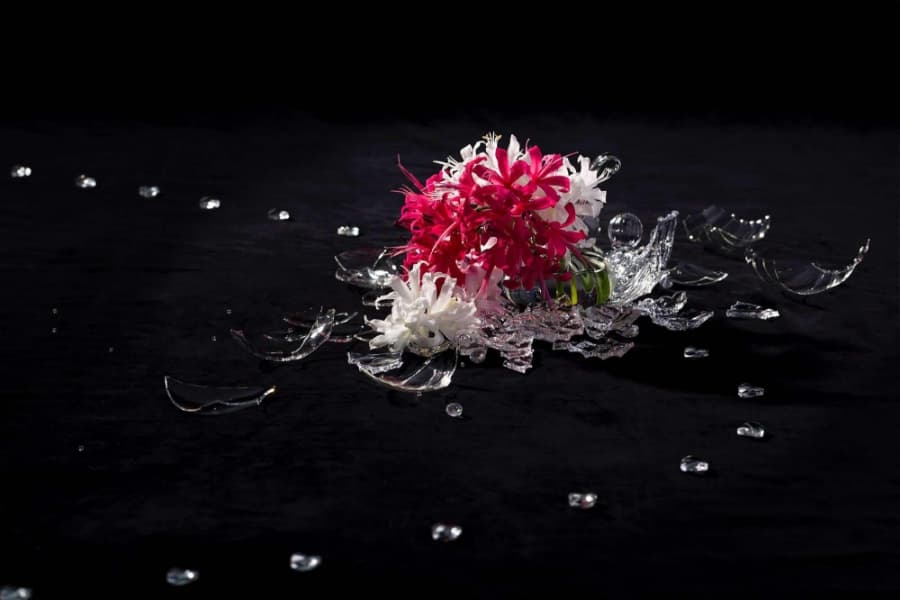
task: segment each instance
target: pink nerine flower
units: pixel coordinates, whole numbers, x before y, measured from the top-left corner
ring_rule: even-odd
[[[578,161],[582,171],[577,171],[559,154],[542,154],[537,145],[522,149],[514,135],[506,149],[498,147],[498,137],[492,135],[461,151],[462,160],[448,159],[442,170],[428,179],[424,185],[404,170],[415,188],[404,190],[405,201],[398,223],[411,232],[411,240],[398,250],[406,253],[405,267],[420,263],[422,271],[446,273],[463,284],[474,266],[484,273],[504,272],[506,286],[511,288],[540,286],[549,278],[567,279],[563,263],[570,252],[578,252],[577,245],[586,238],[586,228],[578,215],[596,216],[604,198],[586,170],[584,160]]]

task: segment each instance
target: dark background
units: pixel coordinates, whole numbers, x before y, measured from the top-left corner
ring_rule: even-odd
[[[756,4],[737,9],[554,7],[489,14],[481,8],[448,6],[446,23],[412,12],[415,23],[386,26],[366,15],[311,15],[282,25],[201,26],[149,9],[117,22],[73,20],[58,31],[40,26],[5,37],[6,68],[0,114],[0,167],[28,163],[35,172],[29,181],[0,180],[0,266],[3,284],[0,404],[0,584],[33,585],[37,597],[72,597],[75,590],[113,597],[230,596],[245,590],[268,597],[344,592],[358,585],[404,593],[501,597],[577,590],[603,596],[688,591],[720,595],[898,591],[898,500],[898,83],[896,6],[847,6],[829,11]],[[614,152],[626,166],[610,184],[605,218],[628,209],[647,222],[673,208],[689,214],[715,202],[748,217],[773,215],[769,244],[788,255],[846,260],[867,236],[873,249],[854,277],[837,290],[798,302],[760,284],[744,263],[705,252],[679,236],[673,256],[732,273],[721,285],[689,292],[692,305],[717,309],[717,318],[693,333],[675,334],[643,324],[637,347],[624,359],[598,362],[539,349],[533,371],[521,377],[492,362],[459,370],[450,389],[417,401],[373,387],[343,361],[346,348],[331,344],[300,364],[275,369],[258,364],[227,337],[233,325],[259,331],[307,303],[354,309],[359,295],[333,281],[331,256],[346,248],[397,242],[402,234],[390,226],[401,204],[396,158],[422,177],[442,158],[490,130],[515,133],[549,151]],[[219,418],[185,416],[168,403],[161,385],[163,374],[211,384],[276,383],[281,391],[261,408]],[[723,310],[737,298],[780,308],[783,318],[765,323],[726,321]],[[185,589],[167,589],[163,574],[173,564],[199,568],[202,581]],[[428,528],[441,520],[462,524],[465,534],[451,546],[432,543]],[[708,458],[714,470],[706,479],[681,475],[677,461],[690,452]],[[287,558],[296,551],[322,554],[325,564],[310,575],[289,572]],[[772,438],[758,444],[734,435],[744,420],[762,420]],[[599,506],[583,513],[566,507],[566,493],[596,490]],[[768,388],[762,400],[739,400],[733,390],[745,379]],[[680,353],[686,344],[710,348],[710,359],[686,363]],[[71,180],[81,172],[98,178],[97,190],[75,190]],[[442,406],[461,401],[469,420],[448,419]],[[148,201],[135,193],[144,184],[161,185],[164,195]],[[341,223],[361,226],[359,240],[333,235]],[[198,211],[203,194],[222,198],[220,211]],[[272,206],[292,212],[288,224],[266,220]]]

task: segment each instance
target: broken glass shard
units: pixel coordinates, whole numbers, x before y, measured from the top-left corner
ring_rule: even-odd
[[[591,163],[590,168],[596,172],[598,176],[598,182],[601,183],[607,181],[614,175],[619,172],[622,166],[621,160],[613,154],[604,153],[597,156]]]
[[[185,412],[212,414],[222,414],[261,404],[264,399],[276,392],[275,386],[267,387],[228,387],[199,385],[187,383],[166,375],[164,382],[166,392],[170,400],[176,407]]]
[[[589,509],[594,507],[598,498],[596,494],[591,492],[580,493],[574,492],[568,494],[568,503],[571,508]]]
[[[384,290],[378,289],[380,290],[370,290],[364,293],[362,297],[362,302],[363,306],[372,307],[378,309],[389,308],[393,306],[393,298],[388,298]]]
[[[343,225],[338,227],[336,231],[337,235],[348,237],[357,237],[360,235],[360,231],[359,227]]]
[[[762,439],[765,435],[765,429],[762,424],[755,422],[746,422],[737,428],[736,432],[738,436],[756,439]]]
[[[448,542],[452,542],[459,538],[462,533],[462,526],[440,523],[432,525],[431,533],[433,541]]]
[[[221,204],[220,200],[213,197],[205,196],[200,199],[199,204],[200,209],[205,210],[212,210],[220,208]]]
[[[829,290],[843,283],[851,276],[858,265],[862,262],[869,250],[870,240],[868,240],[859,248],[855,257],[847,264],[840,266],[831,266],[820,263],[797,260],[786,260],[773,258],[769,253],[758,252],[749,247],[745,253],[745,259],[752,267],[759,278],[764,281],[776,285],[789,292],[799,295],[813,295]]]
[[[338,280],[355,286],[371,289],[381,289],[389,287],[392,278],[400,272],[399,267],[390,255],[389,249],[375,248],[369,248],[344,252],[336,256],[337,269],[335,276]]]
[[[173,568],[166,573],[166,580],[169,585],[176,586],[184,586],[196,582],[199,577],[199,572],[191,569]]]
[[[367,372],[373,375],[384,373],[398,369],[403,365],[403,356],[402,352],[372,350],[366,353],[355,353],[351,352],[347,354],[348,363],[356,366],[361,370],[366,369]]]
[[[643,232],[643,226],[640,218],[631,213],[621,213],[613,217],[608,224],[607,233],[610,241],[613,247],[628,247],[632,248],[636,246],[640,243]]]
[[[700,474],[708,472],[709,468],[709,464],[701,459],[690,455],[681,459],[680,466],[680,470],[683,472],[693,474]]]
[[[764,238],[772,224],[769,214],[759,219],[747,220],[739,218],[719,207],[713,205],[708,207],[699,213],[687,217],[682,221],[685,231],[689,240],[729,252],[746,247]]]
[[[656,298],[644,298],[637,302],[636,309],[650,316],[657,315],[663,316],[674,315],[683,309],[687,301],[687,295],[684,291],[668,296],[663,296]]]
[[[160,195],[161,191],[158,186],[141,186],[138,188],[138,192],[141,197],[149,199],[154,198]]]
[[[611,338],[607,338],[597,341],[586,339],[578,341],[563,341],[553,343],[553,350],[562,350],[574,353],[580,354],[586,358],[597,358],[604,360],[615,357],[619,359],[634,347],[634,343],[629,341],[622,341]]]
[[[685,331],[694,329],[699,327],[709,320],[714,315],[714,311],[705,311],[691,308],[680,312],[674,315],[651,314],[650,317],[653,323],[666,329],[673,331]]]
[[[76,177],[75,182],[75,186],[82,189],[91,189],[97,187],[97,181],[92,177],[83,174]]]
[[[300,341],[316,323],[322,311],[321,307],[317,308],[310,307],[302,311],[288,314],[283,317],[284,321],[293,327],[289,330],[266,335],[289,342]],[[328,341],[334,343],[346,343],[351,341],[366,327],[360,322],[354,320],[359,316],[358,312],[335,312],[334,323]]]
[[[311,328],[298,340],[264,334],[251,341],[242,330],[231,330],[231,335],[247,352],[260,359],[273,362],[290,362],[300,360],[311,354],[329,339],[334,325],[335,310],[330,309],[321,313]]]
[[[269,220],[278,221],[285,221],[290,220],[291,217],[289,212],[286,210],[273,208],[268,211],[267,216]]]
[[[738,385],[737,392],[739,397],[745,399],[761,397],[765,394],[765,389],[761,387],[755,386],[748,383],[742,383]]]
[[[713,284],[721,281],[728,277],[728,273],[726,272],[707,269],[698,265],[683,262],[668,270],[660,284],[665,288],[667,288],[677,285],[688,287],[699,287]]]
[[[683,356],[687,359],[694,359],[707,358],[709,355],[709,351],[705,349],[689,346],[684,349]]]
[[[310,555],[298,553],[293,553],[290,558],[290,568],[295,571],[300,572],[309,572],[319,567],[322,562],[322,557],[315,555]]]
[[[457,353],[453,351],[447,351],[434,356],[425,358],[414,355],[408,356],[397,369],[388,371],[382,368],[382,364],[375,362],[370,362],[360,359],[355,362],[360,372],[379,384],[394,390],[404,392],[420,393],[433,391],[445,388],[450,384],[457,365]]]
[[[779,317],[780,313],[778,310],[764,307],[744,301],[736,301],[726,312],[727,318],[740,319],[772,320]]]
[[[10,174],[11,178],[16,179],[30,177],[32,173],[32,169],[30,167],[22,165],[14,165],[11,169]]]

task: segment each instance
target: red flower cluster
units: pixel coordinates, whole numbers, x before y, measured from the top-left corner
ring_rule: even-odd
[[[429,178],[424,185],[400,165],[416,189],[404,189],[405,203],[397,223],[412,233],[410,241],[398,250],[406,253],[405,263],[406,269],[423,261],[423,271],[448,273],[462,283],[470,266],[479,266],[490,272],[495,267],[501,269],[507,277],[505,284],[508,288],[543,286],[548,278],[568,279],[571,274],[562,272],[561,261],[568,251],[578,252],[575,245],[586,237],[584,232],[567,229],[575,220],[575,209],[570,203],[565,206],[567,218],[562,221],[543,219],[538,212],[554,208],[571,186],[559,154],[542,155],[539,147],[531,146],[520,157],[511,159],[506,150],[496,147],[493,162],[484,154],[476,156],[460,167],[459,173],[451,177],[443,170]]]

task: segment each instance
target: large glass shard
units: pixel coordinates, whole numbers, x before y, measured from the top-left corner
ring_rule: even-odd
[[[600,340],[606,337],[612,331],[629,337],[633,331],[634,321],[643,314],[630,307],[620,306],[607,305],[582,307],[581,314],[585,334],[594,339]]]
[[[683,220],[683,225],[689,240],[729,252],[739,248],[744,248],[764,238],[771,226],[771,216],[766,215],[759,219],[749,220],[742,219],[715,205],[711,205],[699,213],[690,215]]]
[[[699,287],[713,284],[721,281],[728,277],[728,273],[709,269],[694,264],[681,262],[674,267],[668,270],[663,279],[660,283],[662,287],[669,288],[675,285],[690,287]]]
[[[539,305],[527,309],[515,316],[513,326],[525,335],[541,341],[554,342],[560,340],[568,340],[577,335],[583,333],[584,328],[579,311],[552,305]]]
[[[331,309],[321,314],[310,329],[300,341],[286,339],[264,334],[251,341],[242,330],[231,330],[231,335],[247,352],[260,359],[273,362],[290,362],[300,360],[306,357],[316,350],[329,339],[334,323],[335,311]]]
[[[453,351],[447,351],[429,358],[424,358],[411,355],[404,358],[401,367],[391,371],[385,371],[378,365],[359,360],[355,363],[360,372],[379,384],[397,391],[419,393],[429,392],[445,388],[450,384],[457,365],[457,353]]]
[[[745,259],[752,267],[761,280],[778,286],[791,293],[799,295],[813,295],[829,290],[845,282],[863,260],[869,249],[871,240],[867,239],[850,263],[839,267],[828,266],[817,262],[809,262],[800,260],[776,259],[765,253],[748,248],[745,253]]]
[[[310,307],[305,310],[284,315],[283,320],[293,327],[286,332],[276,332],[273,337],[289,342],[296,342],[301,341],[315,324],[323,308]],[[336,312],[333,326],[327,342],[334,343],[347,343],[355,339],[356,335],[365,329],[365,325],[357,319],[359,312]]]
[[[665,268],[671,254],[678,214],[677,210],[673,211],[664,217],[660,217],[646,245],[636,248],[624,246],[612,249],[606,256],[606,264],[612,283],[612,292],[608,301],[614,305],[624,305],[650,293],[666,274]]]
[[[241,386],[229,387],[199,385],[187,383],[169,376],[164,376],[164,382],[165,390],[170,400],[176,407],[185,412],[211,414],[223,414],[233,412],[247,407],[260,405],[264,399],[276,392],[276,387],[245,387]]]
[[[687,294],[684,292],[679,292],[668,296],[663,296],[656,298],[645,298],[637,302],[636,309],[650,316],[657,315],[664,316],[673,315],[681,311],[684,307],[687,301]]]
[[[399,266],[390,255],[389,249],[377,248],[367,248],[344,252],[336,256],[337,269],[335,276],[338,280],[355,286],[371,289],[381,289],[389,287],[392,278],[400,272]]]

